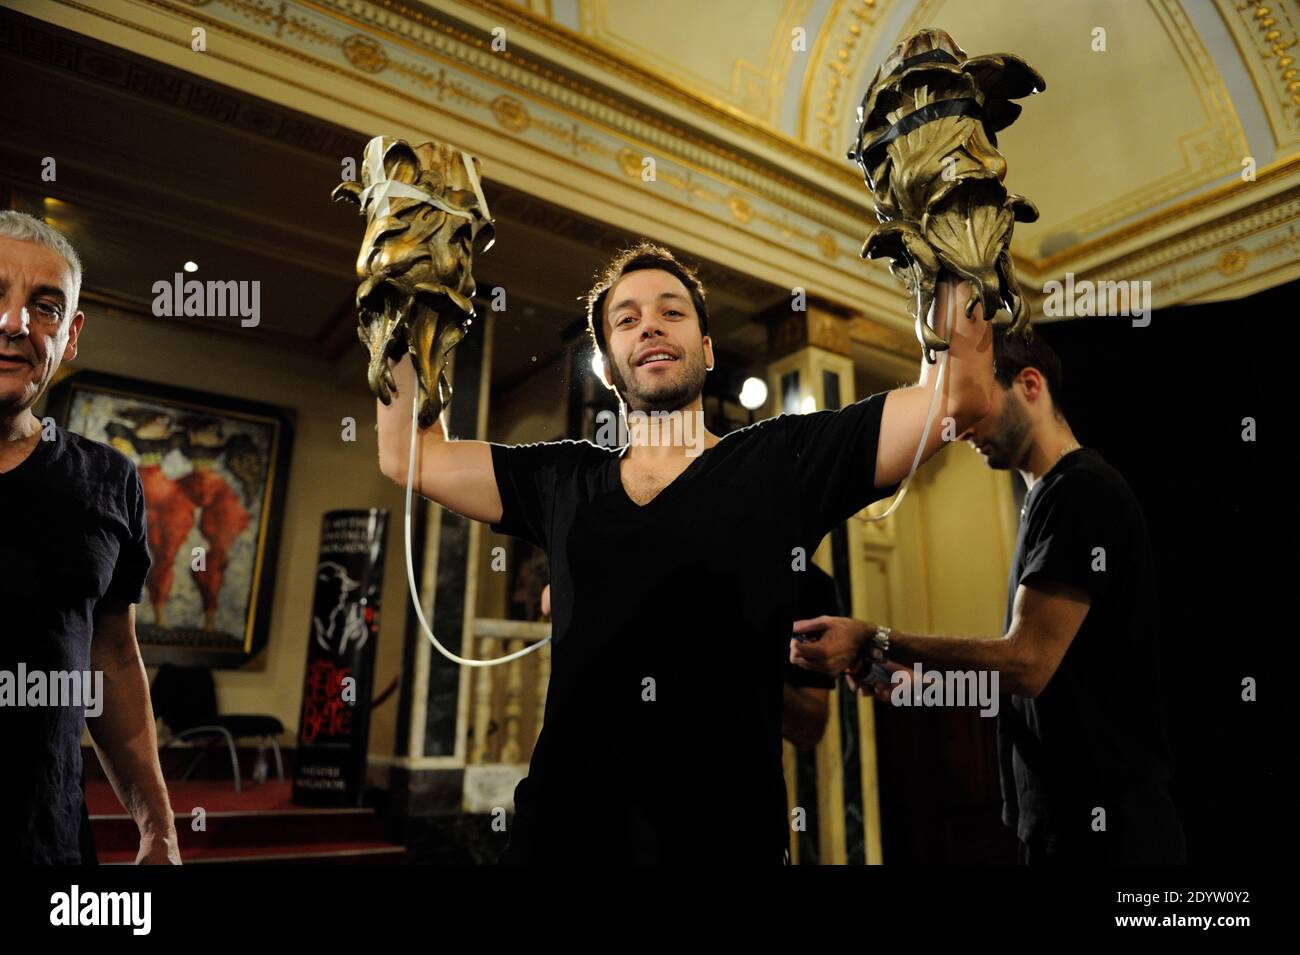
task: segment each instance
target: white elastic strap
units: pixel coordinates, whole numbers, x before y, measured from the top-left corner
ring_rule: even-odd
[[[939,402],[949,350],[945,349],[940,352],[934,390],[929,409],[925,426],[910,469],[894,499],[887,509],[878,516],[862,518],[865,522],[874,522],[883,520],[891,515],[902,502],[910,485],[911,480],[919,466],[934,420]],[[954,334],[953,313],[954,295],[950,293],[947,297],[946,329],[950,342]]]
[[[482,190],[478,174],[474,166],[473,159],[468,153],[461,151],[461,157],[467,171],[468,177],[480,208],[483,219],[490,220],[491,218],[486,199]]]
[[[438,651],[446,658],[462,666],[481,667],[505,664],[540,649],[552,640],[550,636],[518,651],[490,660],[477,660],[461,657],[448,650],[441,644],[433,633],[423,611],[413,568],[412,523],[413,487],[416,459],[416,445],[418,433],[418,414],[419,404],[413,394],[411,436],[406,493],[405,522],[405,550],[408,585],[418,620],[424,633]]]
[[[383,160],[382,137],[375,137],[367,144],[364,163],[371,185],[362,191],[360,198],[361,206],[371,216],[387,217],[390,212],[389,198],[405,198],[418,200],[429,204],[449,214],[474,221],[475,217],[470,213],[450,206],[437,197],[408,184],[388,178]],[[470,174],[470,181],[486,217],[486,205],[477,176],[467,155],[462,151],[461,155]],[[374,204],[374,213],[369,210],[369,204]]]

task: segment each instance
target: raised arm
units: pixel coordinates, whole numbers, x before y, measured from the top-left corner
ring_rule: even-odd
[[[941,336],[948,337],[950,332],[945,328],[949,296],[953,296],[953,328],[950,333],[950,347],[939,406],[921,460],[923,464],[949,441],[983,418],[989,411],[994,384],[992,327],[983,318],[982,306],[977,305],[968,319],[963,314],[971,292],[970,282],[955,283],[948,275],[937,287],[931,314],[931,323]],[[880,489],[900,482],[909,472],[929,413],[937,367],[923,360],[919,384],[893,390],[886,397],[878,443],[875,484]],[[945,418],[951,418],[955,423],[945,430]]]
[[[489,443],[475,440],[447,440],[440,419],[430,428],[420,431],[417,438],[414,491],[465,517],[485,523],[494,523],[502,518],[503,506],[497,486]],[[412,406],[417,386],[409,354],[392,368],[397,389],[390,406],[376,401],[380,468],[385,476],[404,487],[408,478]]]

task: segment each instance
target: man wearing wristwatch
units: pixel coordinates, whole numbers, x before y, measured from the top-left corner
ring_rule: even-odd
[[[794,663],[829,674],[844,673],[852,689],[888,700],[890,688],[868,678],[874,665],[896,685],[907,679],[905,668],[997,672],[1001,691],[1012,695],[998,716],[1004,823],[1017,832],[1022,863],[1172,864],[1186,862],[1183,832],[1169,792],[1172,760],[1159,703],[1155,575],[1145,520],[1128,483],[1095,450],[1080,447],[1056,400],[1061,384],[1060,360],[1039,335],[1029,343],[998,330],[994,337],[996,386],[990,413],[962,435],[996,469],[1018,468],[1028,486],[1009,582],[1004,634],[996,638],[912,634],[845,618],[822,617],[796,622],[790,657]],[[1115,680],[1117,661],[1141,679]]]

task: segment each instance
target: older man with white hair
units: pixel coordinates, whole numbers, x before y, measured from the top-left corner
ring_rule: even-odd
[[[135,611],[149,565],[142,486],[133,464],[114,449],[39,421],[31,411],[63,361],[75,359],[84,316],[78,309],[82,264],[67,238],[40,220],[19,212],[0,211],[0,508],[4,523],[0,550],[0,862],[71,864],[95,861],[83,857],[82,728],[87,725],[107,776],[141,832],[137,862],[180,863],[174,822],[160,768],[148,684],[135,633]],[[54,692],[76,685],[80,693]]]

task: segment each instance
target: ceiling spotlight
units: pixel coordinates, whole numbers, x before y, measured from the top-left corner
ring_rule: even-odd
[[[751,411],[756,410],[764,404],[767,398],[768,390],[766,383],[762,379],[755,377],[751,377],[744,380],[739,396],[739,400],[742,406]]]
[[[198,264],[191,260],[185,262],[183,266],[184,272],[191,273],[198,271]]]

